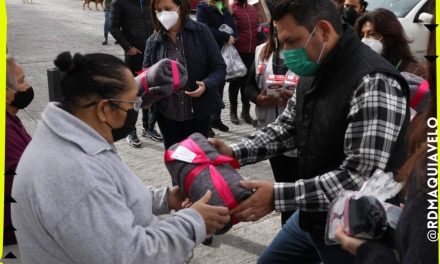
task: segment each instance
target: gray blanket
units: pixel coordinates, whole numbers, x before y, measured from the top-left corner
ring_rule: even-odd
[[[143,102],[142,107],[148,107],[164,98],[171,96],[174,92],[185,87],[187,83],[188,77],[187,72],[184,66],[178,62],[176,62],[176,66],[179,81],[176,88],[173,79],[173,72],[170,59],[162,59],[142,73],[135,77],[136,83],[139,90],[138,95],[141,96]]]
[[[173,185],[177,184],[182,191],[194,202],[200,199],[208,190],[212,190],[212,197],[208,204],[219,206],[228,206],[219,194],[215,187],[211,178],[210,168],[204,163],[190,163],[179,160],[168,160],[168,162],[166,157],[166,166],[172,178]],[[239,183],[243,179],[230,164],[226,163],[227,164],[215,165],[216,168],[229,187],[237,203],[239,203],[249,197],[253,193],[250,191],[241,187]],[[221,155],[207,140],[204,136],[199,133],[194,133],[188,138],[193,140],[204,153],[209,160],[213,161]],[[201,166],[205,166],[194,179],[188,192],[185,192],[185,181],[189,173],[196,168]],[[176,150],[179,146],[184,145],[183,141],[170,147],[170,153]],[[216,233],[223,233],[230,229],[232,222],[223,229]],[[198,162],[195,159],[194,162]]]

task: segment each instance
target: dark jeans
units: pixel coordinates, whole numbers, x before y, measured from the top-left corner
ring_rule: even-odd
[[[270,264],[275,263],[280,264],[284,263],[295,264],[317,264],[322,262],[325,264],[343,264],[355,263],[355,257],[348,252],[344,250],[339,246],[327,246],[321,242],[314,241],[311,237],[310,234],[302,230],[299,226],[299,214],[297,210],[289,219],[271,243],[262,254],[258,260],[258,264]]]
[[[108,37],[109,30],[110,18],[111,11],[104,11],[105,16],[104,25],[104,36],[106,40]]]
[[[143,58],[143,54],[141,54],[130,56],[126,54],[125,55],[125,62],[129,68],[132,72],[134,76],[136,76],[138,71],[142,70]],[[154,126],[156,122],[154,113],[148,109],[142,109],[142,125],[144,129],[149,130],[154,129]]]
[[[238,94],[240,91],[241,95],[241,100],[243,107],[244,108],[249,109],[250,104],[248,99],[245,94],[245,88],[247,84],[248,80],[249,72],[253,63],[255,58],[255,54],[254,53],[248,54],[250,53],[243,53],[239,52],[239,54],[242,60],[246,66],[248,72],[245,76],[235,79],[234,80],[230,82],[229,89],[229,99],[231,107],[232,110],[232,108],[236,109],[238,104]]]
[[[218,110],[211,115],[211,119],[214,120],[220,120],[221,118],[221,113],[222,109],[224,109],[223,97],[224,91],[224,86],[218,88],[218,91],[222,100],[222,105],[223,105],[221,109]]]
[[[157,121],[163,138],[163,142],[166,150],[167,149],[174,144],[179,142],[185,139],[193,133],[198,132],[207,137],[210,126],[210,122],[209,118],[201,121],[197,120],[177,121],[169,119],[165,117],[159,112],[157,114]]]
[[[297,173],[297,157],[289,157],[282,155],[276,157],[269,159],[274,176],[276,182],[294,182],[298,180]],[[283,226],[295,211],[287,211],[281,213],[281,222]]]

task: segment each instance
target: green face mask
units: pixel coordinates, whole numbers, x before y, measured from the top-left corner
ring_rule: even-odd
[[[317,62],[317,63],[310,61],[306,52],[306,48],[313,34],[316,29],[316,26],[311,33],[304,47],[305,48],[292,49],[283,51],[285,65],[293,72],[299,76],[314,76],[318,67],[319,67],[319,62],[323,53],[326,43],[325,41]]]

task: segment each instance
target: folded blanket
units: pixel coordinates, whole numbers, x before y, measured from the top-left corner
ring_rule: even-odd
[[[208,190],[212,190],[212,197],[208,204],[219,206],[224,206],[233,209],[242,201],[248,198],[253,193],[250,191],[241,187],[239,183],[243,178],[233,169],[239,167],[238,161],[230,157],[222,155],[210,144],[204,136],[199,133],[194,133],[187,139],[170,147],[165,153],[165,163],[168,170],[171,175],[173,183],[178,185],[181,191],[194,202],[199,200]],[[223,233],[229,230],[233,224],[238,223],[237,219],[232,219],[230,223],[216,233],[219,234]]]
[[[138,95],[141,96],[143,103],[142,107],[147,107],[159,101],[164,98],[171,96],[176,91],[185,87],[187,83],[188,77],[187,72],[184,66],[178,62],[168,59],[163,59],[142,72],[137,76],[135,78],[139,91]]]

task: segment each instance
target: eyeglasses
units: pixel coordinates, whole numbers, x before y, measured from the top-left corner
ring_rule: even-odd
[[[142,101],[141,97],[136,97],[135,100],[130,100],[112,99],[107,99],[108,101],[113,102],[124,102],[131,103],[133,104],[133,108],[135,111],[139,111],[140,110],[142,105]],[[117,104],[113,104],[115,105],[119,107]]]

